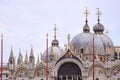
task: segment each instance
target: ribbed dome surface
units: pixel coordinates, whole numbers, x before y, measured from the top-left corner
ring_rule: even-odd
[[[83,28],[83,31],[86,32],[90,32],[90,30],[88,24],[85,24]]]
[[[64,51],[61,47],[57,47],[55,46],[53,47],[49,47],[48,50],[48,60],[49,62],[53,60],[57,60],[64,52]],[[45,63],[46,61],[46,50],[43,54],[42,59]]]
[[[72,39],[71,44],[78,54],[80,54],[82,52],[85,54],[87,50],[89,52],[86,54],[91,54],[93,49],[93,34],[91,33],[81,33],[77,35]],[[112,40],[106,35],[104,34],[94,34],[94,45],[95,49],[94,47],[95,51],[94,50],[95,54],[98,54],[103,55],[107,53],[106,48],[107,47],[109,46],[109,48],[111,51],[112,54],[114,50],[114,49]]]
[[[94,32],[97,33],[103,33],[104,29],[104,27],[101,23],[97,23],[93,28]]]

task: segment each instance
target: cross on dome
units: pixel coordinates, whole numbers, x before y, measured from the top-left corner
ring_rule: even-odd
[[[87,20],[88,15],[90,14],[87,9],[87,7],[85,7],[86,9],[84,13],[84,14]]]
[[[54,38],[56,41],[56,33],[57,31],[56,24],[54,24],[54,30],[53,28],[54,32]]]
[[[98,17],[98,24],[100,20],[100,18],[101,13],[98,7],[97,9],[97,13],[96,14]]]

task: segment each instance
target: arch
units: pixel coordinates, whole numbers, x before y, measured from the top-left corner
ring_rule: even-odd
[[[103,68],[105,67],[100,64],[96,64],[95,63],[94,68],[98,68],[96,70],[98,69],[98,73],[101,73],[106,74],[107,72],[105,68]],[[91,66],[88,71],[88,76],[90,76],[91,72],[91,71],[93,67]],[[95,70],[94,69],[94,71],[95,71]]]
[[[15,74],[16,78],[28,77],[28,70],[25,68],[22,67],[18,69]]]
[[[40,67],[36,67],[36,69],[34,71],[34,76],[40,76],[45,74],[45,68],[43,68],[39,66]]]
[[[120,75],[120,65],[116,65],[112,67],[110,73],[111,77],[112,76],[115,75],[113,76]]]
[[[58,75],[67,75],[65,74],[70,75],[79,75],[80,74],[81,75],[82,74],[80,68],[79,70],[79,66],[72,62],[67,62],[63,64],[62,64],[59,69],[58,71]]]
[[[78,78],[79,78],[79,80],[81,80],[82,79],[82,73],[83,71],[82,71],[83,65],[78,60],[75,59],[72,59],[72,58],[66,58],[66,59],[61,60],[55,65],[55,68],[54,68],[54,73],[56,77],[58,77],[58,79],[62,78],[63,80],[66,80],[66,77],[70,78],[71,79],[72,78],[71,75],[74,75],[74,77],[73,78],[76,78],[77,75],[77,73],[74,73],[74,74],[70,72],[69,73],[66,72],[66,73],[60,72],[63,71],[64,69],[67,70],[66,68],[68,67],[69,68],[68,70],[72,71],[70,69],[73,69],[73,67],[70,66],[71,64],[72,66],[76,67],[76,70],[78,70],[79,77]],[[61,77],[58,77],[59,76],[62,75]],[[71,67],[71,68],[69,68],[69,67]],[[74,74],[76,74],[75,76]],[[61,73],[59,74],[59,73]],[[65,76],[65,75],[67,75]],[[78,69],[79,69],[79,70]],[[63,73],[63,74],[62,73]],[[70,76],[69,76],[70,75]]]
[[[114,54],[114,59],[118,59],[117,55],[118,57],[118,55],[116,51]]]
[[[63,79],[68,80],[72,80],[73,77],[74,79],[76,75],[78,79],[78,80],[82,80],[82,74],[80,69],[78,65],[72,62],[67,62],[63,64],[62,64],[59,69],[58,72],[57,76],[58,80],[62,80],[61,77],[66,77]]]

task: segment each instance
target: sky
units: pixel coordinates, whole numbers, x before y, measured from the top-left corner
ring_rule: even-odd
[[[36,60],[38,55],[38,54],[42,53],[43,54],[46,48],[46,33],[50,34],[49,35],[48,38],[49,42],[49,46],[51,46],[51,42],[53,39],[54,33],[53,29],[55,23],[57,27],[57,39],[58,39],[60,44],[59,44],[62,48],[67,42],[67,35],[69,34],[71,35],[71,39],[77,34],[82,32],[82,29],[85,23],[85,15],[83,14],[86,6],[88,10],[90,14],[89,13],[88,19],[88,23],[90,27],[91,32],[93,32],[93,26],[97,23],[96,8],[100,8],[101,13],[100,19],[105,28],[108,28],[109,32],[107,35],[112,39],[115,46],[120,46],[120,36],[119,38],[120,30],[120,22],[119,24],[120,18],[120,10],[119,5],[120,1],[118,0],[0,0],[0,34],[4,34],[4,58],[4,63],[7,63],[10,54],[11,48],[12,47],[15,58],[17,60],[19,52],[20,49],[23,56],[23,60],[25,58],[26,50],[29,56],[31,47],[33,47],[35,58]]]

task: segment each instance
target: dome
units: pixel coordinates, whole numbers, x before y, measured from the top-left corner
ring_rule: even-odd
[[[59,42],[58,40],[54,39],[51,44],[53,45],[51,46],[58,46]]]
[[[86,23],[83,28],[83,32],[88,32],[89,34],[90,30],[89,25],[87,23],[88,21],[86,19]]]
[[[82,32],[84,33],[80,33],[73,38],[71,42],[71,44],[73,47],[73,48],[76,52],[76,53],[80,54],[78,53],[83,53],[84,51],[87,47],[88,45],[89,47],[90,48],[92,44],[91,42],[92,40],[92,34],[90,33],[86,33]],[[92,49],[89,49],[90,53],[92,50]]]
[[[60,57],[64,52],[64,51],[61,47],[53,46],[51,47],[49,47],[48,50],[48,62],[50,62],[54,60],[57,60],[59,57],[60,59]],[[46,61],[46,50],[43,54],[42,59],[45,63]]]
[[[81,33],[77,35],[72,39],[71,44],[78,55],[79,54],[83,53],[86,54],[91,54],[93,49],[93,34],[91,33]],[[114,50],[114,46],[112,41],[111,38],[104,34],[94,34],[94,48],[95,52],[94,50],[95,54],[106,55],[104,54],[108,53],[108,48],[111,53],[112,54]]]
[[[84,32],[89,32],[89,28],[88,24],[85,24],[84,28],[83,29]]]
[[[100,23],[99,22],[93,27],[93,31],[96,33],[103,33],[104,29],[104,26]]]

